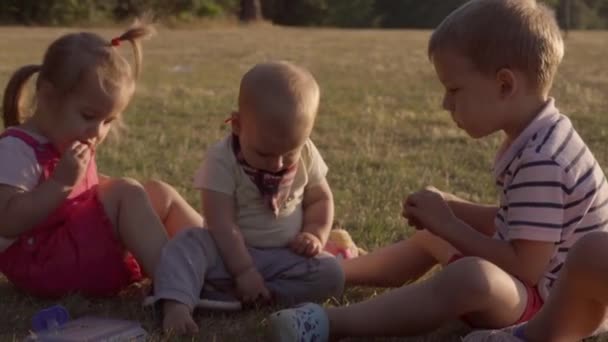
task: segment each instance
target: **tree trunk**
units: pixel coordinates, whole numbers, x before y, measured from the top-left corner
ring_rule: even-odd
[[[244,22],[251,22],[261,20],[263,20],[260,0],[241,0],[241,5],[240,20]]]

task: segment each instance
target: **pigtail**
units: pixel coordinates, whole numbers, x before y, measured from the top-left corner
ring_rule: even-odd
[[[142,19],[144,20],[136,20],[132,27],[117,38],[112,39],[111,44],[114,46],[119,45],[119,41],[129,41],[131,44],[133,49],[135,66],[134,71],[134,79],[138,78],[140,74],[142,64],[143,56],[141,45],[141,40],[151,37],[156,31],[147,18]]]
[[[11,126],[20,125],[23,119],[22,106],[22,97],[27,81],[31,78],[33,74],[40,71],[41,67],[40,65],[28,65],[20,68],[12,75],[5,89],[3,101],[3,116],[4,126],[7,128]]]

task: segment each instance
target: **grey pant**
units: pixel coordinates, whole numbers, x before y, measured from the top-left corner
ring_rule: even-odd
[[[154,277],[154,296],[156,300],[167,299],[178,301],[194,308],[200,297],[203,286],[207,283],[219,289],[230,291],[234,289],[232,278],[225,266],[211,235],[207,229],[191,228],[180,232],[164,246],[160,264]],[[247,248],[257,269],[264,279],[267,287],[278,302],[286,304],[295,304],[300,302],[322,300],[332,296],[340,296],[344,287],[344,275],[338,260],[325,252],[313,258],[302,257],[285,248],[275,248],[265,249]]]

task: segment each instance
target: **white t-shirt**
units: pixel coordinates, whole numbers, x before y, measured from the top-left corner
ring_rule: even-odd
[[[236,213],[236,223],[240,229],[245,241],[248,246],[261,248],[284,247],[301,231],[303,220],[302,202],[306,189],[319,184],[325,179],[328,168],[312,141],[308,140],[303,147],[294,181],[286,201],[280,206],[277,218],[263,200],[257,187],[245,173],[237,161],[232,148],[232,135],[229,136],[210,147],[195,177],[194,184],[196,188],[220,192],[234,197]]]
[[[20,139],[12,136],[8,136],[0,139],[0,184],[7,185],[26,191],[31,191],[37,186],[43,171],[37,160],[34,150],[26,143]],[[9,128],[9,130],[20,130],[25,132],[30,136],[43,144],[49,142],[46,138],[31,132],[22,130],[18,128]],[[15,239],[8,239],[0,237],[0,251],[7,249]]]

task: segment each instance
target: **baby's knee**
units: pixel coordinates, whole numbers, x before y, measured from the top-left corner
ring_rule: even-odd
[[[196,227],[197,228],[187,228],[180,231],[171,239],[171,241],[175,240],[174,244],[175,243],[180,243],[180,241],[200,245],[206,246],[210,245],[214,245],[214,241],[208,229]]]
[[[212,237],[208,229],[194,228],[190,228],[179,231],[167,244],[165,249],[174,251],[172,253],[184,254],[189,259],[195,250],[197,255],[201,253],[205,255],[206,258],[215,258],[219,253]]]

